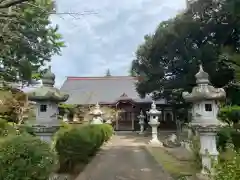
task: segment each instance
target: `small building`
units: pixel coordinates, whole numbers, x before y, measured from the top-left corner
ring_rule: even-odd
[[[106,106],[111,107],[119,111],[116,120],[115,129],[117,130],[130,131],[139,130],[138,118],[137,117],[142,109],[144,113],[151,108],[152,100],[151,96],[146,96],[145,98],[141,98],[137,93],[135,84],[138,80],[137,77],[125,76],[105,76],[103,77],[67,77],[60,90],[68,94],[69,94],[69,98],[66,102],[66,104],[79,105],[94,105],[98,103],[102,106]],[[167,103],[165,99],[160,99],[155,101],[158,110],[162,111],[162,117],[160,117],[161,122],[160,129],[176,129],[176,124],[174,110],[172,106]],[[147,119],[144,120],[147,121]]]

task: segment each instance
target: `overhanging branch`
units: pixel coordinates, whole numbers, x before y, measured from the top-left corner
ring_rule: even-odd
[[[4,3],[0,3],[0,9],[2,9],[9,8],[9,7],[21,4],[25,2],[29,2],[34,0],[12,0]]]

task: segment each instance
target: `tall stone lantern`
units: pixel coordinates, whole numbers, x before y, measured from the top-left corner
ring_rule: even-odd
[[[58,103],[63,102],[65,102],[69,97],[69,95],[59,91],[60,90],[54,87],[55,81],[55,76],[51,71],[51,67],[49,67],[49,68],[42,78],[42,86],[28,93],[28,100],[36,102],[36,121],[34,126],[33,124],[33,129],[37,136],[38,136],[43,140],[48,141],[46,142],[51,142],[51,138],[54,133],[59,129],[60,125],[60,123],[58,119]]]
[[[160,124],[159,120],[158,122],[159,116],[160,114],[161,116],[161,111],[159,111],[156,109],[156,105],[154,101],[153,102],[151,106],[151,108],[148,112],[147,110],[147,115],[150,117],[149,120],[148,124],[152,127],[152,138],[149,143],[150,144],[154,146],[163,146],[163,144],[158,138],[158,127]]]
[[[144,134],[144,127],[145,121],[144,123],[145,116],[143,114],[142,109],[139,116],[138,116],[140,128],[140,130],[139,134]]]
[[[191,102],[193,104],[192,109],[192,119],[191,126],[196,129],[200,137],[200,142],[201,146],[200,153],[202,157],[202,169],[201,173],[206,175],[209,171],[212,172],[211,161],[213,159],[217,160],[218,154],[219,154],[216,147],[216,136],[218,128],[220,125],[220,121],[216,118],[219,110],[218,102],[225,99],[226,95],[224,89],[220,88],[215,88],[210,85],[209,79],[209,75],[203,69],[202,65],[200,65],[200,70],[195,76],[197,85],[193,88],[191,93],[183,92],[183,97],[187,102]]]
[[[90,123],[93,124],[103,124],[103,120],[102,117],[103,113],[100,108],[99,104],[98,103],[94,106],[96,107],[92,110],[94,111],[89,112],[91,113],[89,114],[93,116],[93,118]]]

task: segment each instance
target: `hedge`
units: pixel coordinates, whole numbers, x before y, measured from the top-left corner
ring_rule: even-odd
[[[48,144],[42,141],[38,138],[31,136],[27,134],[21,135],[8,135],[0,145],[0,180],[47,180],[55,167],[56,163],[55,154],[51,150]]]
[[[111,126],[106,124],[101,124],[103,125],[83,125],[80,127],[65,128],[61,130],[57,134],[55,146],[59,159],[60,167],[59,171],[62,172],[66,172],[73,171],[76,166],[80,164],[86,164],[92,156],[96,154],[96,153],[103,143],[107,141],[112,135],[113,134],[113,130]]]

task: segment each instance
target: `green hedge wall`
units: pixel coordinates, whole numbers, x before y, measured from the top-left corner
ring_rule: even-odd
[[[92,156],[94,156],[104,142],[108,141],[111,136],[112,136],[113,132],[112,126],[105,124],[101,124],[103,125],[83,125],[79,127],[65,128],[64,128],[57,133],[56,141],[55,146],[59,159],[60,168],[59,171],[62,172],[68,172],[74,170],[74,167],[80,164],[86,164]]]

